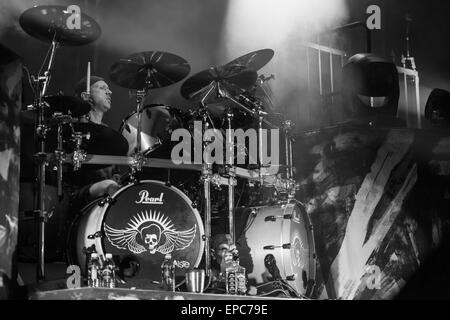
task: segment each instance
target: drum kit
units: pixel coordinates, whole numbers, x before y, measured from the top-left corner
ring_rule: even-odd
[[[271,281],[283,281],[291,285],[299,295],[310,295],[314,285],[316,261],[312,225],[302,204],[295,200],[296,184],[294,179],[291,132],[294,124],[288,120],[278,124],[271,122],[262,102],[253,93],[261,81],[257,72],[273,58],[274,51],[270,49],[254,51],[223,65],[209,68],[188,78],[181,87],[181,95],[195,106],[186,112],[161,104],[144,104],[153,90],[178,83],[188,76],[191,70],[188,61],[176,55],[160,51],[135,52],[111,65],[109,76],[111,81],[121,87],[136,91],[136,108],[124,120],[118,132],[104,126],[79,122],[78,118],[90,112],[90,105],[73,97],[47,95],[55,55],[58,47],[84,45],[95,41],[101,33],[100,26],[90,17],[81,13],[81,29],[69,29],[66,23],[69,14],[63,6],[38,6],[26,10],[20,17],[20,25],[30,36],[50,43],[46,72],[34,79],[38,94],[31,109],[36,115],[35,130],[39,146],[36,157],[38,165],[37,179],[38,183],[39,249],[37,275],[38,280],[44,280],[45,225],[48,219],[44,200],[47,165],[52,164],[57,170],[59,194],[62,193],[63,165],[70,166],[76,171],[81,168],[117,165],[129,167],[129,182],[112,196],[106,196],[88,205],[73,223],[69,233],[67,258],[71,264],[77,264],[84,270],[87,251],[94,250],[101,254],[112,253],[124,270],[131,265],[135,266],[131,275],[123,273],[124,280],[127,276],[139,280],[160,281],[160,266],[165,254],[170,253],[176,262],[178,277],[202,264],[207,276],[211,279],[212,198],[211,191],[213,187],[227,186],[227,205],[228,232],[235,243],[244,242],[250,247],[250,252],[241,256],[241,260],[248,271],[248,280],[256,284]],[[208,162],[175,164],[171,159],[155,158],[155,150],[170,144],[172,131],[179,128],[189,129],[188,121],[197,120],[201,123],[202,136],[209,128],[221,130],[237,129],[234,119],[242,115],[256,124],[258,141],[258,160],[262,158],[262,137],[264,128],[279,129],[283,132],[285,151],[285,162],[280,173],[274,174],[259,160],[258,165],[245,167],[232,164],[214,165]],[[237,213],[235,191],[238,180],[259,188],[275,188],[280,196],[275,206],[245,206],[250,212],[245,228],[240,234],[235,233]],[[143,168],[154,170],[161,168],[199,173],[203,204],[201,209],[183,192],[174,185],[159,181],[140,179]],[[231,135],[227,135],[227,146],[236,147]],[[202,141],[202,153],[212,141]],[[57,137],[48,134],[55,128]],[[63,134],[68,128],[70,132],[68,136]]]

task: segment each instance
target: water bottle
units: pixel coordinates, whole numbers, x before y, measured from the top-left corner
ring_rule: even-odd
[[[92,253],[88,263],[87,272],[88,270],[88,286],[91,287],[100,287],[101,285],[101,266],[98,254],[96,253]]]
[[[227,264],[225,271],[226,291],[227,294],[236,295],[245,295],[247,291],[246,280],[246,273],[245,275],[246,269],[239,265],[239,260],[233,260]]]
[[[161,266],[162,280],[161,285],[162,283],[162,290],[171,291],[175,292],[175,276],[174,261],[173,263],[171,254],[166,254],[163,262]]]
[[[91,273],[92,263],[92,253],[90,253],[87,255],[86,266],[86,283],[88,287],[92,287]]]
[[[102,287],[109,288],[115,288],[116,286],[116,282],[115,265],[113,259],[112,254],[109,253],[105,255],[105,260],[102,271]]]

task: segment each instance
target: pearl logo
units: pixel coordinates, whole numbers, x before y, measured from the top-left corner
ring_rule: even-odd
[[[164,193],[162,193],[157,197],[152,197],[148,196],[150,195],[148,190],[141,190],[139,193],[138,200],[134,202],[138,204],[156,204],[161,205],[165,203],[163,201]]]

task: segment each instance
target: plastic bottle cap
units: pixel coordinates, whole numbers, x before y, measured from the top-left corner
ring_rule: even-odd
[[[112,259],[112,254],[110,253],[108,253],[105,255],[106,259]]]

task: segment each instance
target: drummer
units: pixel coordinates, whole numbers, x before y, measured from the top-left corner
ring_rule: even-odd
[[[108,194],[112,196],[120,187],[118,180],[117,168],[113,167],[108,167],[103,169],[94,171],[81,171],[73,172],[70,179],[75,188],[71,193],[71,199],[74,207],[80,209],[97,198]],[[87,122],[107,126],[103,121],[103,117],[106,112],[110,110],[111,106],[111,99],[112,93],[107,83],[103,78],[96,76],[90,76],[90,93],[86,92],[87,80],[86,76],[76,84],[75,91],[75,96],[87,102],[91,105],[91,111],[80,119],[81,122]]]

